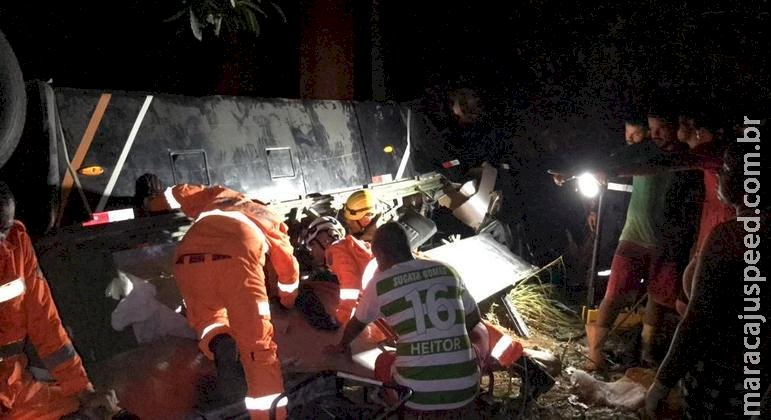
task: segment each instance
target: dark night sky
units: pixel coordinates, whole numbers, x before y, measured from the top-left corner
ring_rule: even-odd
[[[164,21],[175,14],[181,1],[163,1],[130,0],[117,2],[81,0],[70,2],[50,2],[48,7],[41,7],[41,3],[27,2],[5,2],[0,8],[0,25],[15,49],[27,79],[54,79],[55,84],[63,86],[104,89],[139,90],[193,94],[212,93],[218,65],[223,61],[224,49],[210,43],[199,43],[191,34],[187,20],[183,18],[170,23]],[[283,77],[291,76],[291,51],[295,48],[289,36],[294,28],[290,25],[284,25],[277,30],[263,28],[264,36],[254,42],[251,38],[243,43],[245,50],[255,51],[257,61],[282,67],[284,71],[276,71],[274,76]],[[284,79],[265,86],[288,84]],[[282,93],[267,91],[266,96]]]
[[[385,63],[390,99],[411,100],[433,86],[475,86],[507,109],[535,108],[542,125],[588,118],[605,119],[613,126],[630,104],[662,95],[685,92],[755,110],[769,97],[770,20],[766,1],[693,1],[679,4],[658,0],[611,3],[598,0],[532,0],[520,2],[479,1],[463,2],[380,0]],[[0,26],[15,48],[27,79],[53,79],[56,85],[87,88],[167,92],[196,95],[215,93],[223,62],[244,59],[255,81],[243,94],[270,97],[298,97],[301,1],[278,1],[288,15],[288,23],[266,22],[259,39],[242,38],[238,52],[217,42],[199,42],[192,37],[185,19],[172,23],[164,22],[182,2],[150,0],[43,2],[5,0],[0,7]],[[360,88],[369,45],[365,42],[367,23],[360,19],[356,53]],[[366,89],[359,89],[356,98],[367,99]],[[520,113],[519,122],[532,116]],[[358,9],[366,2],[355,0]]]

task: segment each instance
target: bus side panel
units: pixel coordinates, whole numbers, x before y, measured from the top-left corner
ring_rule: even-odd
[[[369,166],[373,177],[380,177],[385,183],[389,174],[395,180],[402,160],[406,159],[402,178],[408,178],[416,175],[412,168],[412,158],[408,155],[404,156],[407,149],[407,109],[396,104],[384,104],[372,102],[358,102],[354,104],[360,126]],[[414,140],[414,131],[411,136]]]

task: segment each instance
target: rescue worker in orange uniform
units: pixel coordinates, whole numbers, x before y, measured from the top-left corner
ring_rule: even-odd
[[[103,408],[107,414],[114,414],[118,411],[114,393],[96,393],[83,367],[82,362],[61,322],[48,285],[39,268],[36,256],[24,224],[14,219],[15,203],[13,196],[5,183],[0,183],[0,419],[50,419],[54,420],[82,409],[87,410]],[[27,368],[28,360],[24,352],[24,346],[26,339],[32,344],[56,382],[50,383],[35,380]]]
[[[362,278],[368,265],[374,259],[369,242],[372,238],[381,214],[378,210],[377,199],[370,190],[360,190],[351,194],[344,205],[344,219],[348,228],[349,234],[328,246],[326,250],[326,258],[329,269],[337,276],[340,286],[339,301],[335,316],[340,325],[344,325],[350,320],[358,301],[362,286]],[[369,269],[373,272],[374,265]]]
[[[157,175],[150,173],[145,173],[135,180],[135,194],[133,198],[134,204],[134,210],[136,218],[161,214],[169,211],[168,204],[162,199],[157,199],[162,197],[166,188],[165,184]]]
[[[311,257],[312,266],[314,270],[321,270],[326,268],[326,252],[330,245],[342,239],[346,236],[346,231],[344,226],[335,218],[331,216],[319,216],[310,223],[304,235],[303,242]]]
[[[278,395],[283,392],[283,379],[271,322],[269,300],[264,270],[267,259],[278,280],[278,295],[282,306],[289,308],[294,305],[299,281],[299,270],[287,232],[287,227],[278,216],[261,203],[249,199],[241,193],[219,186],[208,187],[184,184],[167,189],[166,198],[172,208],[180,207],[184,214],[195,220],[175,252],[174,276],[186,304],[188,320],[200,338],[199,348],[208,357],[215,360],[218,369],[218,382],[223,372],[230,372],[227,379],[237,380],[237,368],[242,366],[247,386],[245,403],[252,419],[268,419],[271,406]],[[287,399],[283,398],[277,402],[277,418],[285,418]]]
[[[333,243],[343,238],[347,234],[341,222],[331,216],[317,216],[303,232],[300,243],[308,254],[307,265],[309,269],[307,275],[301,280],[299,294],[295,306],[304,316],[307,322],[315,328],[325,330],[335,330],[340,327],[334,319],[338,301],[339,289],[338,279],[329,269],[326,264],[326,249]]]

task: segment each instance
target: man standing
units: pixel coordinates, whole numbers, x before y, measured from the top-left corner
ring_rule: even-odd
[[[0,352],[0,418],[57,419],[80,409],[104,407],[106,413],[114,414],[117,409],[114,395],[96,393],[86,374],[80,358],[62,325],[48,285],[39,268],[36,256],[25,227],[21,222],[14,220],[15,210],[15,201],[6,183],[0,182]],[[34,346],[44,365],[49,370],[55,381],[50,383],[35,380],[27,368],[28,361],[23,349],[26,339]]]
[[[186,304],[188,321],[200,337],[199,347],[207,357],[216,360],[218,371],[218,381],[222,389],[231,389],[231,398],[243,396],[234,384],[238,381],[241,365],[245,374],[247,389],[245,403],[252,419],[268,419],[271,404],[283,390],[283,380],[271,323],[269,301],[264,272],[266,256],[278,279],[278,294],[283,307],[292,307],[297,294],[299,271],[287,233],[287,225],[263,204],[249,199],[240,193],[220,186],[207,187],[183,184],[167,190],[166,197],[172,207],[180,207],[185,214],[195,220],[175,252],[174,276]],[[286,416],[286,398],[277,403],[279,419]]]
[[[647,282],[648,299],[642,335],[642,357],[645,362],[654,365],[658,364],[667,348],[677,315],[674,309],[682,272],[687,262],[687,255],[695,238],[696,229],[695,222],[699,211],[698,189],[692,174],[649,170],[647,175],[641,175],[641,167],[669,166],[665,163],[678,148],[677,135],[677,116],[669,112],[651,113],[648,119],[652,141],[628,146],[615,156],[615,161],[603,169],[606,176],[636,175],[633,179],[633,190],[625,223],[611,265],[611,273],[604,297],[599,307],[597,324],[587,326],[587,340],[590,360],[586,370],[594,370],[604,367],[603,347],[609,332],[625,301],[636,292],[642,278]]]

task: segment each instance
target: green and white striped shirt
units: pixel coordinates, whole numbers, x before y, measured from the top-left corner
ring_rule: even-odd
[[[360,322],[369,323],[380,317],[385,318],[399,336],[392,378],[399,384],[410,388],[415,392],[406,405],[411,408],[425,411],[451,409],[461,407],[471,402],[477,394],[479,386],[479,373],[476,358],[465,327],[465,308],[472,310],[476,305],[457,274],[450,267],[435,261],[413,260],[392,267],[386,271],[377,273],[364,289],[355,316]]]

